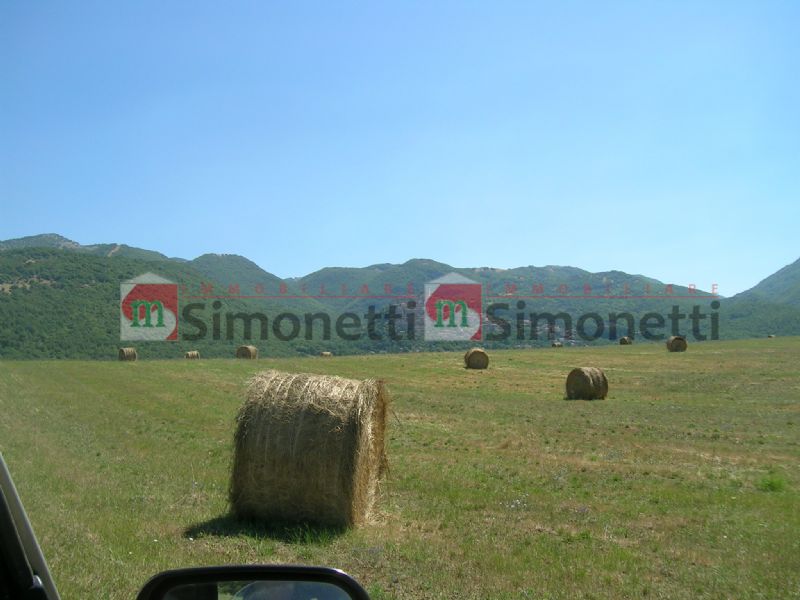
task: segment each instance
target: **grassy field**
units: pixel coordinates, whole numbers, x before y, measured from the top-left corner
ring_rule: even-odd
[[[0,362],[0,444],[65,599],[130,597],[156,571],[180,566],[252,562],[323,564],[343,568],[360,580],[375,598],[800,598],[800,338],[778,339],[692,344],[684,354],[669,354],[661,344],[493,352],[490,368],[484,372],[463,370],[460,354],[444,353],[243,361],[159,361],[134,363],[58,361]],[[226,499],[234,422],[247,376],[266,368],[386,379],[393,399],[388,450],[391,466],[374,524],[345,533],[307,528],[282,529],[239,523],[227,517]],[[602,402],[563,401],[565,375],[574,366],[600,366],[610,381],[610,397]]]

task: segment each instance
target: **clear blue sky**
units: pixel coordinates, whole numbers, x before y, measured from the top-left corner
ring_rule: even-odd
[[[191,259],[205,252],[241,253],[281,277],[302,275],[325,266],[355,266],[425,257],[460,266],[573,265],[593,271],[617,269],[707,289],[716,282],[722,295],[733,295],[800,257],[800,66],[800,2],[247,2],[8,2],[0,4],[0,239],[54,231],[82,243],[121,242]]]

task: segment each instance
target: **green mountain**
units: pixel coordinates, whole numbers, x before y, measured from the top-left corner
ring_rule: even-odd
[[[188,263],[204,276],[228,285],[239,285],[245,293],[254,293],[255,287],[259,285],[277,294],[279,290],[281,279],[274,275],[265,271],[253,262],[242,256],[231,254],[204,254],[190,261]]]
[[[108,257],[112,256],[134,258],[149,260],[166,260],[183,261],[177,258],[171,259],[158,252],[134,247],[123,244],[105,244],[83,245],[57,234],[51,233],[0,241],[0,251],[29,248],[51,248]]]
[[[767,335],[797,335],[800,331],[800,259],[766,278],[752,288],[740,293],[725,301],[722,312],[723,327],[736,333],[736,337],[763,337]]]
[[[119,346],[134,345],[143,358],[182,357],[187,350],[199,350],[204,357],[230,357],[240,343],[255,343],[264,355],[286,355],[319,351],[301,339],[284,343],[273,336],[260,340],[258,320],[252,325],[251,340],[244,340],[244,322],[234,318],[229,334],[225,315],[259,313],[272,316],[284,310],[284,305],[268,300],[250,301],[234,297],[216,299],[187,297],[207,283],[222,289],[222,284],[209,278],[187,263],[169,260],[150,261],[122,256],[104,256],[53,248],[25,248],[0,252],[0,358],[96,358],[115,359]],[[181,311],[191,305],[194,319],[202,323],[206,335],[196,339],[202,332],[182,315],[179,319],[179,342],[120,342],[120,283],[151,271],[180,285]],[[214,314],[219,318],[218,339],[214,339]]]
[[[325,311],[328,307],[314,298],[301,298],[296,296],[311,295],[303,292],[295,282],[286,282],[273,274],[269,273],[247,258],[232,254],[205,254],[186,263],[209,280],[219,282],[215,295],[225,295],[240,296],[249,304],[268,314],[277,314],[289,308],[298,313]]]
[[[58,234],[51,233],[49,234],[42,234],[7,240],[0,242],[0,251],[27,248],[52,248],[72,250],[80,249],[81,245]]]
[[[182,259],[170,258],[158,252],[130,246],[123,244],[96,244],[98,245],[82,246],[77,250],[79,251],[98,256],[111,257],[115,256],[139,259],[153,261],[170,261],[183,262]]]
[[[371,304],[380,310],[392,303],[414,301],[419,309],[422,305],[426,283],[451,273],[456,273],[482,285],[485,302],[508,305],[515,319],[519,301],[524,302],[523,312],[557,312],[565,311],[578,315],[590,312],[608,313],[627,312],[642,314],[653,311],[668,312],[675,303],[683,308],[697,301],[707,304],[713,299],[708,293],[700,291],[691,292],[684,286],[672,286],[671,292],[664,283],[646,277],[618,272],[592,273],[581,269],[557,266],[537,267],[530,266],[507,270],[488,268],[457,268],[446,264],[424,259],[413,259],[400,265],[375,265],[361,269],[324,269],[299,280],[310,290],[315,290],[323,284],[328,291],[339,282],[343,282],[350,295],[334,299],[338,308],[359,313],[366,311]],[[386,295],[396,298],[381,298]]]
[[[720,320],[720,329],[726,333],[725,338],[745,338],[764,337],[768,335],[800,335],[800,308],[784,303],[774,303],[761,300],[738,296],[725,301],[721,309]]]
[[[784,267],[760,282],[752,288],[734,296],[734,300],[751,302],[760,300],[776,304],[788,305],[800,308],[800,258],[796,261]]]
[[[702,291],[667,285],[653,278],[616,271],[593,273],[573,267],[459,268],[427,259],[413,259],[401,264],[377,264],[362,268],[326,268],[306,276],[284,281],[242,256],[207,254],[191,260],[171,259],[158,252],[117,244],[82,245],[54,233],[0,242],[0,358],[114,358],[120,345],[119,322],[120,283],[149,271],[180,284],[179,342],[135,343],[142,357],[181,357],[186,350],[199,349],[203,356],[232,356],[234,347],[246,341],[259,347],[263,355],[315,354],[321,351],[358,353],[461,349],[471,344],[463,342],[425,343],[423,311],[425,283],[453,272],[483,285],[484,310],[491,308],[491,318],[483,322],[485,347],[523,347],[549,345],[551,335],[580,345],[602,326],[598,339],[587,343],[613,343],[617,337],[631,333],[640,341],[645,318],[664,320],[659,333],[671,334],[670,312],[682,313],[678,332],[691,334],[689,315],[695,308],[717,320],[720,338],[800,334],[800,261],[789,265],[746,292],[729,299],[717,299]],[[551,330],[542,313],[568,313],[570,321],[560,319]],[[711,318],[697,321],[701,335],[712,335]],[[609,334],[614,318],[620,323],[615,336]],[[628,312],[634,329],[627,331]],[[400,333],[390,340],[391,327]],[[408,340],[412,324],[415,336]]]

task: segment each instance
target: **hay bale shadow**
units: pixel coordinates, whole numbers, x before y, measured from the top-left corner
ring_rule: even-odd
[[[233,537],[244,536],[256,538],[267,538],[290,544],[314,544],[325,545],[331,543],[347,531],[346,527],[316,525],[312,523],[282,522],[268,522],[244,519],[240,519],[229,513],[192,525],[184,530],[183,537],[196,539],[209,536],[220,537]]]

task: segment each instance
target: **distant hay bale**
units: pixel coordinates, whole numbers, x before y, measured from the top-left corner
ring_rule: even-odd
[[[188,359],[195,360],[200,359],[200,355],[199,351],[194,350],[192,351],[187,351],[185,354],[185,358]]]
[[[681,336],[670,336],[666,342],[666,346],[669,352],[681,352],[686,351],[688,345],[685,337]]]
[[[559,341],[554,341],[551,343],[551,347],[558,348],[563,347],[563,343]]]
[[[624,336],[620,338],[619,343],[621,345],[629,345],[633,344],[633,340],[630,336]]]
[[[332,352],[326,351],[322,351],[324,352],[320,352],[320,356],[323,357],[331,357],[333,356]]]
[[[464,359],[466,369],[486,369],[489,364],[489,357],[485,350],[478,348],[472,348],[466,352]]]
[[[125,347],[119,349],[118,356],[119,361],[136,361],[138,357],[136,349],[132,347]]]
[[[245,401],[238,414],[233,465],[229,494],[232,511],[238,518],[254,518],[267,521],[310,523],[333,526],[352,526],[368,521],[378,490],[378,482],[386,467],[385,436],[388,395],[381,381],[344,379],[340,377],[285,373],[271,370],[259,373],[250,379]]]
[[[241,359],[257,359],[258,355],[258,351],[257,347],[250,345],[242,345],[237,348],[236,353],[236,358]]]
[[[608,393],[608,382],[604,373],[601,369],[593,367],[574,368],[568,375],[566,382],[566,395],[567,399],[580,399],[584,400],[605,399]]]
[[[769,338],[773,338],[777,337],[773,334],[768,334],[767,338],[768,337]]]

